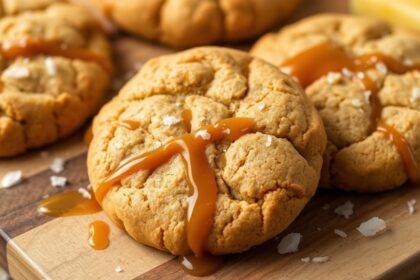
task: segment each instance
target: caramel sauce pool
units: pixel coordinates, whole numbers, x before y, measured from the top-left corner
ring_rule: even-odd
[[[284,72],[295,77],[303,87],[306,87],[318,79],[326,75],[330,72],[341,72],[344,68],[354,73],[361,73],[362,78],[360,79],[365,90],[370,91],[370,102],[372,111],[371,120],[371,132],[378,131],[383,133],[390,139],[397,149],[401,157],[407,177],[413,182],[420,180],[420,169],[417,163],[412,150],[408,142],[400,132],[393,127],[381,120],[382,106],[378,95],[381,87],[369,78],[364,72],[375,67],[377,63],[381,63],[386,66],[389,71],[398,74],[402,74],[409,71],[420,70],[420,64],[407,65],[400,62],[389,56],[379,53],[364,54],[358,57],[353,56],[340,47],[332,43],[327,42],[313,47],[285,61],[280,67]]]
[[[102,250],[106,249],[109,245],[109,236],[110,230],[108,224],[102,221],[98,220],[93,222],[89,225],[89,233],[88,242],[91,247],[96,250]]]
[[[101,207],[96,200],[92,193],[90,200],[77,191],[69,191],[67,192],[59,193],[46,198],[41,201],[38,207],[38,211],[43,214],[50,216],[59,217],[86,215],[96,213],[102,210]]]
[[[6,41],[0,42],[0,54],[7,59],[13,59],[19,57],[32,57],[38,55],[43,55],[58,56],[72,59],[76,59],[98,63],[104,70],[110,74],[112,73],[112,65],[109,59],[90,50],[78,48],[71,48],[64,44],[57,42],[50,42],[37,39],[31,39],[27,38],[13,41]]]
[[[200,271],[202,268],[197,267],[213,258],[206,256],[206,242],[213,225],[217,199],[218,189],[213,170],[209,164],[205,153],[205,149],[208,144],[223,140],[233,141],[248,133],[253,131],[255,124],[253,120],[249,118],[232,118],[228,119],[224,119],[214,126],[209,125],[200,129],[201,134],[197,133],[193,134],[189,133],[176,138],[159,148],[147,153],[133,156],[121,162],[120,166],[96,189],[95,194],[98,201],[101,202],[107,193],[124,178],[133,174],[141,170],[153,170],[170,160],[174,156],[180,154],[187,167],[187,172],[190,188],[188,202],[187,223],[186,228],[188,245],[193,254],[184,258],[184,260],[189,260],[196,271]],[[219,267],[216,262],[208,265],[205,271],[209,274]]]

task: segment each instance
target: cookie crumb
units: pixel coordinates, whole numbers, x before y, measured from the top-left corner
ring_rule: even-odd
[[[414,214],[415,210],[416,200],[412,199],[413,200],[409,200],[407,203],[407,204],[409,211],[410,214]]]
[[[59,173],[63,171],[64,170],[64,166],[65,162],[62,158],[55,158],[52,162],[49,168],[55,173]]]
[[[173,116],[166,115],[163,117],[163,121],[164,125],[169,126],[175,125],[176,124],[180,122],[182,120],[178,118]]]
[[[209,140],[211,139],[211,135],[209,134],[207,130],[200,130],[198,131],[197,131],[195,135],[196,137],[200,137],[204,140]]]
[[[265,145],[266,147],[270,147],[272,144],[272,137],[273,136],[269,135],[268,134]]]
[[[352,202],[348,201],[342,205],[338,206],[334,211],[337,215],[345,217],[347,220],[352,215],[354,211],[353,212],[354,205]]]
[[[18,184],[23,180],[23,174],[21,170],[15,170],[17,171],[13,171],[6,173],[2,179],[1,183],[1,187],[4,188],[9,188]]]
[[[85,199],[90,199],[92,198],[91,194],[87,189],[83,188],[79,188],[78,191]]]
[[[388,70],[386,65],[384,63],[380,62],[376,63],[375,66],[376,70],[382,74],[385,74],[383,75],[387,74]]]
[[[277,247],[278,253],[281,254],[293,253],[298,251],[299,244],[303,236],[299,233],[290,233],[283,237]]]
[[[301,261],[305,263],[309,263],[311,260],[311,258],[309,257],[303,257],[305,258],[301,258]]]
[[[340,79],[341,78],[341,74],[336,72],[329,72],[327,75],[326,79],[328,84],[333,84],[337,83]]]
[[[354,107],[361,108],[363,105],[363,103],[358,99],[352,99],[351,102]]]
[[[339,236],[343,238],[347,238],[348,235],[343,231],[338,229],[334,229],[334,233]]]
[[[48,75],[52,76],[56,76],[57,74],[57,70],[55,62],[52,57],[47,57],[45,60],[45,64],[47,71]]]
[[[327,256],[320,256],[316,257],[313,257],[312,260],[313,263],[324,263],[329,261],[331,259]]]
[[[4,71],[3,74],[6,78],[15,78],[17,79],[26,78],[30,76],[30,73],[28,68],[20,66],[12,66]]]
[[[52,187],[65,187],[67,183],[67,178],[59,176],[52,176],[51,175],[50,180]]]
[[[124,270],[121,266],[117,266],[115,269],[115,272],[118,273],[124,272]]]
[[[384,220],[378,217],[374,217],[360,224],[360,226],[356,229],[364,236],[369,237],[374,236],[378,233],[385,230],[386,228],[386,224]]]
[[[412,90],[410,100],[411,103],[415,103],[415,102],[420,100],[420,87],[414,87]]]

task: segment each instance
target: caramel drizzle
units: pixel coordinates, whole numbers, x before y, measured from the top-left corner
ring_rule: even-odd
[[[407,140],[393,127],[381,120],[382,106],[379,97],[380,86],[374,83],[364,72],[375,67],[377,63],[381,63],[385,65],[389,71],[398,74],[402,74],[409,71],[420,70],[420,63],[409,65],[404,64],[391,57],[378,52],[362,55],[358,57],[353,56],[337,45],[327,42],[311,48],[287,60],[280,66],[282,71],[295,77],[300,83],[305,88],[316,80],[326,75],[330,72],[341,72],[344,68],[354,73],[362,73],[361,81],[365,89],[371,92],[370,101],[372,111],[371,118],[371,131],[378,131],[384,133],[392,142],[396,147],[403,161],[405,171],[409,179],[414,182],[420,179],[420,170],[412,150]]]
[[[96,250],[102,250],[106,249],[109,245],[109,236],[110,230],[108,224],[102,221],[98,220],[89,224],[89,233],[88,242],[91,247]]]
[[[152,171],[167,162],[174,156],[178,154],[181,155],[187,167],[187,171],[190,187],[188,203],[187,224],[187,241],[190,249],[196,257],[202,257],[205,253],[205,245],[213,224],[218,190],[213,170],[209,164],[206,156],[205,149],[208,144],[223,140],[234,141],[244,135],[253,131],[255,123],[251,118],[229,118],[221,121],[214,126],[205,126],[198,131],[205,133],[205,137],[199,133],[194,134],[190,133],[183,135],[172,140],[166,144],[155,150],[144,154],[132,156],[121,162],[119,167],[96,189],[95,194],[98,201],[102,202],[106,194],[124,178],[142,170]]]
[[[38,39],[24,38],[26,39],[10,40],[0,42],[0,54],[5,58],[10,60],[19,57],[33,57],[39,55],[59,56],[71,59],[77,59],[96,63],[100,65],[107,73],[112,74],[112,65],[109,59],[90,50],[78,48],[72,48],[63,43],[46,41]]]

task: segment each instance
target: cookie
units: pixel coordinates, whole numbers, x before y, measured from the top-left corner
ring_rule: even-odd
[[[56,141],[69,135],[82,125],[98,108],[103,96],[110,84],[110,77],[112,70],[110,59],[110,47],[106,38],[98,29],[95,22],[91,18],[83,9],[69,4],[53,4],[46,9],[18,15],[5,17],[0,20],[0,83],[1,87],[0,96],[0,157],[12,156],[23,153],[30,148],[40,147]]]
[[[0,15],[12,15],[17,14],[23,12],[41,9],[45,8],[51,4],[59,2],[62,2],[59,0],[4,0],[0,1]]]
[[[298,5],[301,0],[253,0],[243,1],[229,0],[225,1],[205,0],[184,0],[180,1],[144,0],[93,0],[120,28],[126,31],[153,41],[158,41],[174,47],[187,47],[211,44],[219,42],[235,42],[254,37],[262,33],[292,13]]]
[[[326,137],[320,117],[297,83],[273,66],[242,52],[224,48],[204,47],[153,59],[146,63],[139,73],[123,87],[118,96],[105,106],[95,118],[93,128],[93,139],[88,152],[88,169],[89,177],[97,198],[108,215],[137,241],[177,255],[183,255],[194,250],[191,239],[194,233],[187,229],[197,213],[194,209],[202,207],[201,201],[194,204],[196,192],[191,190],[191,186],[198,186],[198,200],[215,198],[204,205],[212,205],[212,210],[207,212],[207,218],[199,220],[199,231],[204,232],[197,246],[212,254],[223,254],[240,252],[271,238],[281,232],[292,222],[315,192],[318,183]],[[210,192],[200,199],[200,191]],[[190,178],[196,176],[198,183]]]
[[[408,181],[419,181],[420,145],[420,38],[419,34],[396,28],[378,20],[349,15],[327,14],[314,16],[300,21],[279,31],[265,36],[258,41],[252,49],[251,53],[276,65],[299,80],[322,117],[327,132],[329,143],[325,157],[321,181],[323,186],[366,192],[374,192],[388,190],[401,186]]]

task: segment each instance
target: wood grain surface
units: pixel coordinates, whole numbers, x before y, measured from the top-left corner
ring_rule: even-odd
[[[419,214],[409,215],[407,201],[413,199],[420,201],[420,187],[407,186],[396,191],[373,195],[367,195],[329,191],[320,191],[286,232],[274,239],[245,253],[226,257],[226,263],[223,269],[205,279],[420,279],[420,239]],[[47,169],[54,157],[66,158],[66,168],[60,176],[67,177],[70,183],[66,190],[88,186],[85,161],[86,147],[81,140],[86,127],[73,137],[44,149],[32,151],[17,158],[0,160],[0,177],[10,170],[22,169],[26,178],[20,185],[6,190],[0,189],[0,266],[9,270],[14,279],[190,279],[194,279],[183,272],[173,256],[136,243],[117,227],[111,225],[111,246],[105,251],[94,251],[87,245],[87,224],[94,219],[108,220],[104,213],[70,218],[52,218],[39,215],[36,209],[42,197],[62,190],[51,188],[49,178],[53,173]],[[113,86],[114,94],[149,58],[173,52],[174,50],[122,34],[114,39],[115,59],[119,74]],[[290,22],[308,15],[321,12],[347,12],[347,0],[306,0]],[[278,255],[276,248],[280,238],[289,232],[299,232],[304,236],[298,254]],[[363,237],[356,229],[358,225],[374,216],[380,217],[386,221],[388,229],[384,234],[371,238]],[[333,213],[334,207],[351,200],[355,205],[355,213],[348,220]],[[330,256],[330,261],[322,264],[301,262],[301,257]],[[349,236],[344,239],[334,234],[334,229],[344,230]],[[233,47],[246,50],[253,42]],[[118,274],[113,270],[120,265],[125,271]],[[41,157],[40,152],[47,150],[50,154],[46,157]],[[322,209],[325,204],[331,205],[329,210]]]

